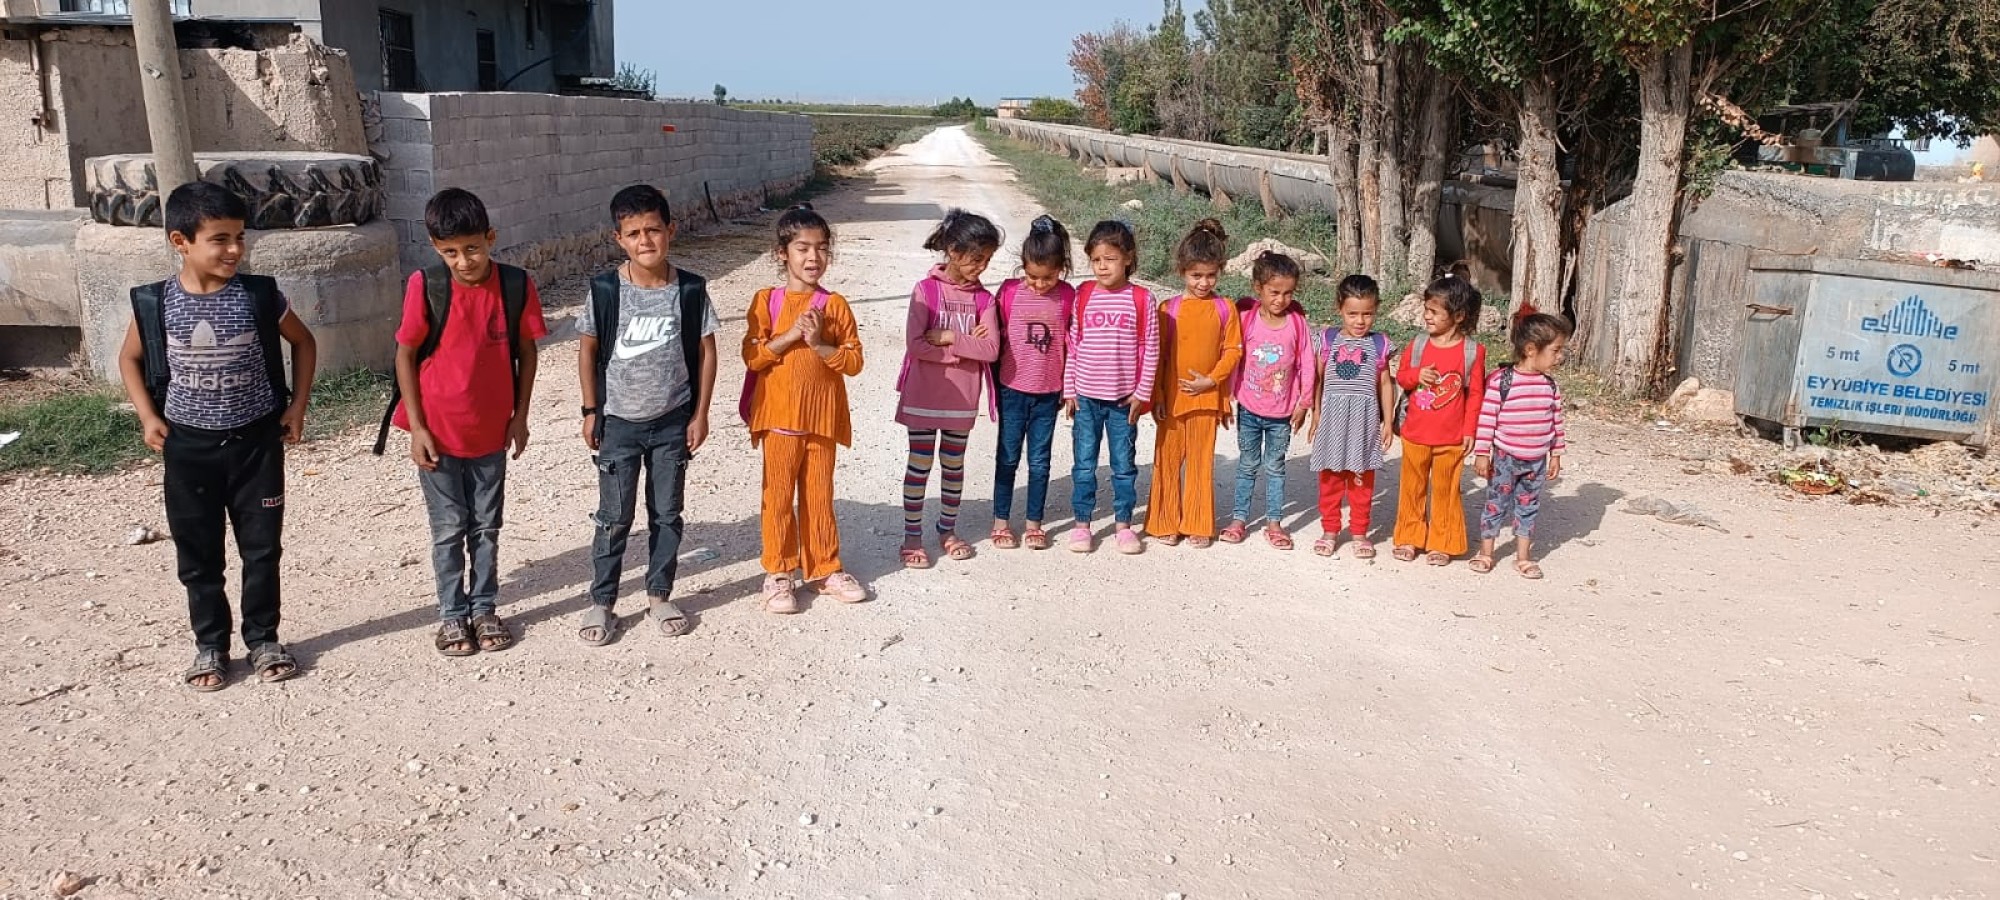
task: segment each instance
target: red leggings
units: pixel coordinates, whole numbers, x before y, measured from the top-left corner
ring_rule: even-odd
[[[1351,533],[1357,537],[1365,537],[1371,522],[1370,516],[1376,473],[1372,470],[1362,473],[1326,471],[1319,471],[1319,506],[1323,533],[1336,535],[1340,529],[1340,509],[1343,498],[1348,505]]]

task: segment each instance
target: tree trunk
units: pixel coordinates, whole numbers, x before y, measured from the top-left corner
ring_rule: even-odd
[[[1407,52],[1398,46],[1384,46],[1378,41],[1380,80],[1379,92],[1371,98],[1380,116],[1378,174],[1380,201],[1377,268],[1370,272],[1386,290],[1401,282],[1406,272],[1408,239],[1407,202],[1403,169],[1407,106],[1402,97],[1402,63]]]
[[[1334,262],[1338,272],[1347,273],[1360,271],[1362,216],[1357,167],[1357,143],[1353,125],[1342,117],[1336,117],[1327,127],[1330,169],[1335,197],[1336,245],[1334,249]]]
[[[1356,173],[1360,179],[1360,197],[1362,201],[1362,272],[1372,277],[1382,273],[1382,70],[1378,35],[1365,24],[1360,24],[1360,58],[1356,112],[1360,122],[1356,139]]]
[[[1626,245],[1620,251],[1625,269],[1611,319],[1617,337],[1614,374],[1620,388],[1631,393],[1658,391],[1673,367],[1671,288],[1672,250],[1677,228],[1687,127],[1692,108],[1692,45],[1686,44],[1646,59],[1634,68],[1640,96],[1640,145],[1632,193],[1624,226]]]
[[[1422,100],[1416,146],[1417,166],[1410,194],[1407,275],[1409,282],[1419,291],[1429,281],[1437,267],[1437,224],[1443,181],[1456,147],[1457,117],[1455,85],[1432,70]]]
[[[1556,113],[1556,87],[1544,76],[1533,76],[1523,82],[1518,112],[1519,144],[1518,174],[1511,222],[1512,258],[1510,319],[1526,305],[1539,310],[1555,310],[1560,303],[1562,193],[1557,165]]]

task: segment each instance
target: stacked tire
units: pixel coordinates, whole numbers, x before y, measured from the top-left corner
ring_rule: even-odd
[[[262,230],[313,228],[362,224],[382,215],[384,195],[380,166],[372,157],[343,154],[303,152],[273,152],[253,154],[196,154],[196,165],[202,180],[222,185],[245,199],[252,212],[247,227]],[[161,199],[155,167],[150,154],[128,154],[89,158],[85,165],[85,183],[91,215],[98,222],[111,225],[161,227]]]

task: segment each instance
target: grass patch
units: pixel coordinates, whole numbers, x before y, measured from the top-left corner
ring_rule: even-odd
[[[0,433],[21,432],[17,440],[0,449],[0,472],[48,469],[66,473],[93,474],[114,471],[151,454],[143,442],[137,416],[127,408],[123,394],[102,385],[0,408]]]
[[[1227,211],[1215,209],[1206,194],[1177,192],[1169,185],[1156,182],[1107,183],[1100,172],[1089,170],[1065,157],[1037,150],[1033,146],[977,127],[970,132],[993,153],[1016,170],[1025,189],[1069,227],[1081,239],[1096,221],[1119,218],[1133,227],[1140,245],[1140,278],[1175,286],[1181,282],[1172,264],[1174,248],[1196,221],[1210,217],[1220,220],[1236,249],[1260,239],[1276,238],[1289,245],[1331,257],[1336,242],[1333,216],[1312,210],[1272,219],[1264,215],[1261,204],[1239,202]],[[1315,322],[1331,320],[1336,278],[1308,277],[1299,287],[1299,299]],[[1248,277],[1227,274],[1218,285],[1218,293],[1242,297],[1252,292]],[[1142,208],[1132,210],[1124,204],[1139,199]]]
[[[359,426],[376,426],[388,401],[393,376],[364,368],[358,368],[338,373],[318,375],[315,379],[305,427],[307,439],[314,440],[333,436]]]
[[[0,449],[0,472],[49,471],[70,474],[101,474],[117,470],[154,455],[144,444],[140,424],[122,391],[107,385],[90,384],[81,388],[32,400],[0,406],[0,433],[21,432],[20,438]],[[390,377],[362,368],[317,378],[305,429],[309,440],[329,438],[359,427],[374,427],[388,400]]]

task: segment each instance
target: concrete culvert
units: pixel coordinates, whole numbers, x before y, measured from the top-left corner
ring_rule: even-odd
[[[219,184],[244,197],[251,207],[250,228],[265,230],[364,224],[380,215],[384,205],[381,170],[375,160],[367,156],[310,152],[270,152],[251,154],[196,154],[196,164],[203,180]],[[129,154],[89,158],[85,166],[85,185],[92,217],[102,224],[157,227],[162,224],[157,177],[150,154]]]

